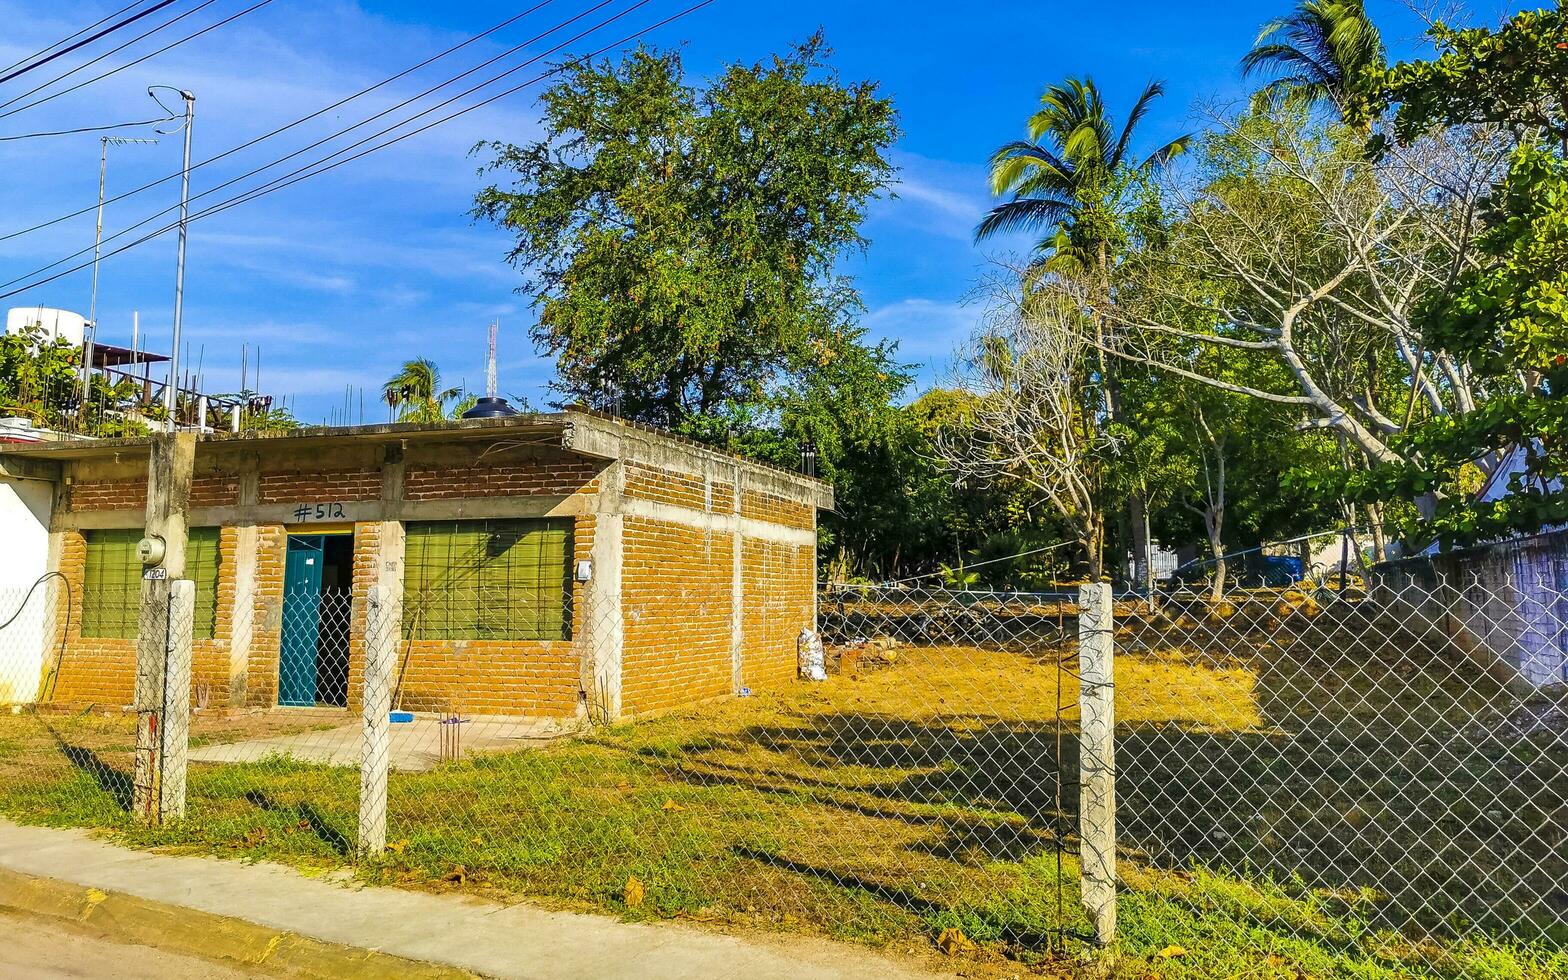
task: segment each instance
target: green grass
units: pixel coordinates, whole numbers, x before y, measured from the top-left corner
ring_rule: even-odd
[[[307,869],[352,868],[368,882],[441,890],[467,890],[643,919],[682,918],[726,928],[761,928],[816,934],[899,950],[928,951],[944,929],[957,928],[975,944],[966,973],[1076,972],[1078,945],[1053,953],[1057,937],[1084,933],[1073,855],[1058,855],[1054,833],[1075,804],[1056,773],[1074,769],[1071,711],[1059,721],[1055,702],[1076,703],[1076,687],[1046,657],[966,649],[908,650],[895,668],[607,730],[529,751],[475,756],[422,773],[392,774],[388,854],[370,863],[352,862],[358,773],[278,758],[243,764],[192,766],[188,820],[163,829],[136,828],[124,812],[131,723],[121,717],[24,715],[0,718],[0,813],[24,822],[102,828],[126,844],[286,862]],[[1118,977],[1379,978],[1425,973],[1470,980],[1568,976],[1568,954],[1485,939],[1484,929],[1426,927],[1402,915],[1396,861],[1373,862],[1354,848],[1297,874],[1265,838],[1409,825],[1413,818],[1385,777],[1345,770],[1345,745],[1302,745],[1269,736],[1285,683],[1229,667],[1149,657],[1118,662],[1118,711],[1125,724],[1121,794],[1129,843],[1165,829],[1183,859],[1153,862],[1133,849],[1123,859],[1119,943],[1091,972]],[[1273,823],[1226,822],[1228,844],[1204,851],[1190,834],[1195,806],[1225,798],[1227,787],[1196,781],[1195,761],[1264,788]],[[1320,767],[1311,793],[1277,771],[1280,761]],[[1435,856],[1465,844],[1467,830],[1449,828],[1450,838],[1426,843]],[[1168,748],[1179,767],[1158,781],[1150,761]],[[227,741],[256,733],[258,722],[200,736]],[[1344,807],[1369,809],[1378,793],[1390,813],[1346,818]],[[642,903],[630,908],[623,897],[633,876],[645,886]],[[1243,857],[1277,856],[1248,873]],[[1434,819],[1420,833],[1446,832]],[[1337,725],[1354,744],[1353,725]]]

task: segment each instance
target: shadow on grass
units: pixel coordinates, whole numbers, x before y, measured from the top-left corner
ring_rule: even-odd
[[[1358,920],[1422,937],[1454,937],[1456,921],[1483,935],[1560,943],[1568,915],[1568,853],[1553,846],[1553,815],[1568,799],[1568,745],[1538,736],[1530,746],[1497,736],[1490,722],[1510,703],[1468,664],[1409,644],[1404,649],[1338,636],[1325,648],[1310,634],[1287,645],[1272,634],[1269,646],[1183,656],[1194,639],[1174,632],[1126,655],[1132,682],[1117,697],[1133,709],[1117,736],[1121,842],[1128,862],[1177,872],[1200,867],[1258,890],[1223,902],[1253,909],[1246,917],[1337,946],[1341,926]],[[894,847],[970,866],[1049,853],[1076,811],[1077,740],[1070,728],[1059,742],[1056,722],[978,713],[974,696],[947,718],[939,706],[941,662],[935,662],[928,700],[900,710],[878,703],[873,710],[795,710],[717,738],[707,735],[642,758],[666,778],[691,785],[743,790],[780,807],[799,803],[923,829]],[[747,858],[863,890],[923,915],[927,910],[906,890],[867,885],[854,877],[860,857],[850,845],[838,870],[822,870],[819,854],[744,852]],[[733,754],[764,750],[761,762],[736,764]],[[1019,695],[1000,688],[992,706]]]
[[[295,816],[332,850],[342,856],[349,856],[354,850],[352,842],[342,833],[335,828],[309,803],[281,804],[260,791],[250,790],[243,794],[244,799],[259,809],[269,812]]]
[[[729,849],[732,855],[823,882],[837,887],[860,892],[876,899],[910,911],[935,927],[950,919],[956,912],[949,904],[936,902],[918,895],[907,889],[868,880],[859,876],[821,867],[752,847],[736,846]],[[1036,925],[1025,926],[1016,923],[995,923],[994,938],[1027,949],[1045,949],[1063,935],[1076,935],[1072,929],[1053,929],[1043,922]]]
[[[46,729],[61,753],[74,768],[92,777],[101,789],[112,797],[119,809],[128,813],[132,810],[134,795],[134,784],[132,776],[108,764],[92,750],[68,743],[50,725],[44,724]]]

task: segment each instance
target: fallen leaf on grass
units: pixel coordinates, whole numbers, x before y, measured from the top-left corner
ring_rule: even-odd
[[[631,784],[626,780],[621,780],[616,787],[617,791],[625,792],[631,790]]]
[[[390,842],[386,844],[386,849],[391,852],[397,854],[403,854],[409,845],[409,840],[405,838]]]
[[[245,836],[245,843],[252,846],[259,845],[267,839],[268,833],[266,829],[262,827],[256,827],[247,832]]]
[[[960,928],[950,927],[942,930],[937,939],[936,943],[938,947],[945,955],[952,956],[973,951],[977,948],[975,943],[966,936]]]
[[[1184,957],[1188,955],[1188,951],[1183,947],[1176,945],[1170,945],[1159,951],[1156,955],[1158,959],[1174,959]]]
[[[669,812],[676,812],[684,810],[683,806],[673,800],[666,800],[662,807],[663,810]]]
[[[629,876],[623,890],[623,897],[625,904],[628,908],[639,908],[643,902],[645,895],[645,888],[642,882],[634,876]]]

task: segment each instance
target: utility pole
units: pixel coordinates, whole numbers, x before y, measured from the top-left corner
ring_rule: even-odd
[[[105,136],[101,138],[100,172],[89,318],[83,345],[82,391],[78,415],[79,421],[85,421],[90,397],[90,384],[92,373],[96,333],[98,325],[97,309],[99,279],[99,270],[104,222],[107,150],[108,145],[157,144],[156,139]]]
[[[183,151],[180,214],[178,230],[176,287],[173,320],[172,361],[170,367],[170,384],[165,390],[165,406],[168,417],[168,431],[174,431],[180,361],[184,282],[188,216],[190,159],[195,97],[190,91],[176,89],[171,86],[155,85],[148,88],[149,96],[173,116],[173,112],[158,99],[155,90],[162,89],[177,92],[184,102]]]

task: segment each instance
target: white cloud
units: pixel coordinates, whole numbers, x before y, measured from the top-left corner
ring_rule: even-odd
[[[918,365],[920,379],[927,384],[940,381],[950,366],[955,350],[971,336],[977,324],[978,312],[975,308],[957,302],[915,297],[897,301],[871,311],[861,322],[872,338],[899,340],[898,356],[901,361]]]

